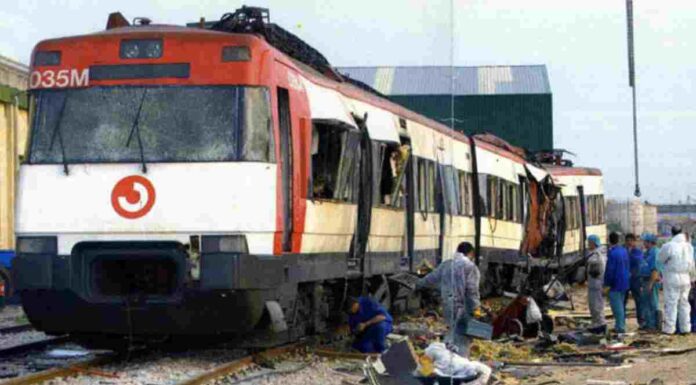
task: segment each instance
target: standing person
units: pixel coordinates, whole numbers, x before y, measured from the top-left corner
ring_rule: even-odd
[[[470,317],[478,311],[480,304],[480,295],[479,291],[480,273],[478,268],[472,260],[474,256],[474,248],[470,242],[463,242],[458,245],[457,250],[452,258],[443,262],[433,271],[418,281],[416,288],[439,288],[443,307],[443,315],[447,322],[450,330],[446,340],[457,348],[459,354],[468,358],[468,351],[471,338],[467,336],[462,336],[456,333],[457,320],[463,317]]]
[[[392,324],[393,320],[390,314],[377,301],[370,297],[363,296],[358,298],[352,297],[348,299],[347,306],[347,310],[349,314],[349,326],[351,331],[355,336],[355,340],[352,346],[356,349],[363,353],[382,353],[386,348],[386,337],[392,330]]]
[[[635,235],[630,233],[625,236],[625,244],[629,257],[630,274],[629,285],[630,292],[635,304],[636,316],[639,325],[643,325],[643,315],[641,309],[641,305],[640,301],[641,297],[641,288],[640,267],[644,259],[643,251],[637,246],[637,239]]]
[[[597,235],[590,235],[588,238],[588,253],[587,260],[588,282],[588,304],[592,319],[592,323],[589,330],[593,332],[602,334],[606,332],[606,325],[604,311],[604,300],[603,287],[604,273],[606,262],[606,257],[604,252],[601,248],[601,241]]]
[[[640,266],[639,272],[641,285],[641,302],[642,320],[641,329],[653,331],[657,330],[657,315],[659,299],[658,285],[661,277],[661,273],[657,263],[657,256],[658,252],[657,243],[657,237],[653,234],[647,233],[642,236],[645,252],[645,256]]]
[[[676,226],[672,228],[673,238],[662,247],[658,255],[658,261],[663,264],[664,312],[663,334],[675,334],[677,322],[681,333],[689,333],[691,329],[690,315],[691,309],[688,299],[691,284],[696,278],[696,267],[694,262],[693,247],[687,241],[680,227]]]
[[[610,304],[615,321],[615,333],[622,334],[626,332],[625,323],[625,307],[624,303],[625,295],[629,288],[629,261],[628,254],[625,248],[619,245],[619,236],[616,232],[612,232],[609,236],[610,247],[608,254],[604,278],[604,284],[607,288]]]

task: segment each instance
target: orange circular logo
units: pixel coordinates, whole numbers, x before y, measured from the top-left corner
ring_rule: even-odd
[[[155,202],[155,190],[152,184],[147,178],[137,175],[133,175],[121,179],[114,187],[111,194],[111,202],[114,209],[120,216],[129,219],[137,219],[147,214],[152,208]]]

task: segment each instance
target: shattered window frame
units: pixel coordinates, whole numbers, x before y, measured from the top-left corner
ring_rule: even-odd
[[[310,151],[309,194],[310,199],[338,202],[356,203],[358,194],[355,190],[358,186],[354,180],[359,178],[360,145],[361,137],[359,131],[354,127],[339,121],[319,119],[312,119],[312,141],[316,137],[316,153],[314,153],[314,142]],[[317,180],[319,176],[324,176],[325,184],[330,189],[330,196],[317,196],[315,189]],[[322,171],[322,175],[316,174]],[[324,151],[325,155],[320,155]],[[323,169],[318,172],[318,168]]]

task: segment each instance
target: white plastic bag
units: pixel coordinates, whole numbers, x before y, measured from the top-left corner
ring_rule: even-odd
[[[539,307],[536,303],[533,298],[530,297],[528,298],[529,302],[526,311],[526,324],[533,324],[542,321],[542,313]]]

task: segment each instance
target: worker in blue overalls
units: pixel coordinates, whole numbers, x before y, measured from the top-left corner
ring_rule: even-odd
[[[363,296],[358,298],[352,297],[348,299],[347,308],[349,315],[349,326],[351,331],[355,336],[355,340],[352,347],[363,353],[382,353],[386,348],[386,337],[392,330],[392,324],[393,320],[390,314],[377,301],[370,297]]]
[[[645,250],[645,257],[641,263],[639,273],[641,281],[641,304],[642,318],[643,322],[640,326],[641,330],[657,331],[660,325],[657,324],[657,316],[659,301],[658,285],[660,280],[661,274],[657,260],[657,255],[659,251],[657,247],[657,238],[654,234],[646,233],[641,236],[643,241]]]

